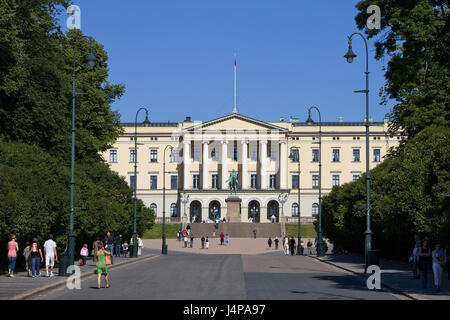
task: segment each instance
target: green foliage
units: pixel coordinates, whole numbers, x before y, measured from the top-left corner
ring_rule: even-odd
[[[395,157],[389,158],[371,171],[371,208],[373,241],[373,247],[380,249],[386,254],[399,255],[408,255],[413,242],[413,234],[419,233],[433,241],[440,241],[444,243],[450,240],[450,212],[449,199],[441,195],[450,192],[450,129],[446,127],[430,126],[408,141]],[[323,210],[322,214],[324,235],[332,240],[337,248],[360,252],[364,252],[364,232],[366,228],[366,221],[365,200],[366,195],[365,182],[365,174],[359,180],[334,188],[330,194],[323,199]],[[359,205],[365,208],[359,209]]]
[[[368,15],[365,11],[369,5],[378,5],[381,10],[381,30],[373,29],[365,29],[369,39],[376,36],[376,58],[380,59],[386,55],[390,57],[385,75],[386,81],[382,94],[385,104],[388,98],[395,99],[398,103],[389,115],[391,122],[390,126],[393,131],[401,130],[410,137],[416,135],[423,129],[433,124],[440,126],[450,126],[450,114],[448,102],[448,95],[450,91],[450,52],[449,48],[450,36],[448,2],[443,0],[417,0],[403,1],[381,0],[362,0],[356,6],[360,12],[355,19],[359,29],[364,29]]]
[[[22,249],[26,240],[30,242],[34,236],[41,241],[45,241],[49,233],[53,233],[57,241],[66,238],[69,230],[70,168],[61,165],[60,161],[37,146],[32,146],[21,143],[7,143],[0,141],[0,200],[0,253],[2,258],[6,257],[6,243],[12,233],[16,235]],[[132,191],[122,177],[109,170],[108,165],[100,162],[91,160],[91,161],[77,165],[75,179],[76,184],[75,203],[76,207],[84,207],[88,210],[76,210],[74,217],[74,231],[76,235],[76,241],[77,253],[84,242],[90,244],[97,238],[103,239],[107,231],[116,234],[122,233],[126,239],[131,237],[133,226],[133,202]],[[153,216],[150,209],[146,208],[141,200],[137,201],[137,212],[145,218],[138,218],[137,231],[141,234],[153,225]]]

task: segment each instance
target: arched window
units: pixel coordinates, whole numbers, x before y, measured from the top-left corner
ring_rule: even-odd
[[[154,203],[153,202],[150,206],[150,209],[152,209],[155,217],[157,216],[157,205]]]
[[[299,207],[297,203],[293,203],[292,206],[292,216],[298,216],[299,211]]]
[[[312,206],[312,216],[318,215],[319,213],[319,207],[317,203],[313,203]]]
[[[172,203],[170,207],[170,213],[171,217],[178,217],[178,210],[177,205],[176,203]]]

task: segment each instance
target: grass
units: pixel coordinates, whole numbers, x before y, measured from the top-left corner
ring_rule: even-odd
[[[162,237],[162,224],[154,224],[152,228],[148,230],[145,231],[142,237],[144,239],[161,239]],[[182,229],[181,228],[181,224],[166,224],[165,227],[166,238],[168,239],[173,238],[174,240],[177,236],[177,232]]]
[[[317,235],[316,231],[313,224],[308,224],[306,225],[302,224],[304,225],[300,225],[300,230],[301,238],[315,238]],[[290,224],[286,223],[286,233],[289,237],[293,236],[295,238],[297,237],[298,231],[298,224]]]

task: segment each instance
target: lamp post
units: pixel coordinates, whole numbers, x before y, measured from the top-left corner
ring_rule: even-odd
[[[364,40],[366,51],[366,89],[354,91],[356,93],[366,93],[366,116],[365,120],[366,132],[366,220],[365,243],[365,250],[366,272],[368,265],[368,254],[372,247],[372,234],[370,226],[371,222],[370,213],[370,182],[369,159],[369,125],[370,127],[369,118],[369,81],[368,58],[368,50],[367,41],[363,35],[359,32],[355,32],[348,37],[348,51],[344,56],[347,60],[348,63],[352,63],[356,55],[352,50],[352,37],[356,34],[360,36]]]
[[[291,152],[289,156],[292,162],[297,161],[298,163],[298,236],[297,251],[297,255],[303,255],[303,248],[301,247],[301,243],[300,222],[300,168],[299,149],[295,147],[291,148]],[[297,158],[295,155],[292,150],[297,150]]]
[[[324,255],[324,251],[322,229],[322,210],[321,187],[321,179],[322,181],[321,169],[322,165],[321,160],[321,140],[322,136],[321,125],[322,123],[320,110],[317,107],[313,106],[308,109],[308,118],[306,122],[306,123],[310,125],[314,122],[311,118],[311,109],[315,109],[318,113],[319,117],[319,143],[318,141],[319,147],[319,220],[318,241],[317,254],[318,256],[322,256]]]
[[[136,113],[135,122],[134,146],[134,182],[133,188],[134,192],[134,203],[133,224],[134,228],[133,229],[133,245],[131,255],[131,257],[137,257],[137,235],[136,220],[137,198],[137,143],[137,119],[138,115],[141,110],[145,110],[146,114],[146,118],[144,122],[142,123],[146,124],[150,123],[148,119],[148,111],[145,107],[141,107]]]
[[[163,225],[162,244],[162,254],[167,254],[166,236],[165,233],[165,162],[166,159],[165,154],[168,147],[171,151],[173,148],[173,147],[169,145],[167,145],[164,150],[163,157]]]
[[[77,38],[74,43],[73,69],[73,73],[72,77],[73,81],[72,90],[72,124],[71,137],[72,141],[71,152],[71,171],[70,194],[70,211],[69,234],[68,238],[69,246],[69,265],[74,265],[75,249],[74,221],[74,210],[76,209],[74,205],[74,196],[75,180],[74,176],[75,158],[75,103],[76,95],[86,95],[87,93],[76,92],[75,88],[76,80],[76,71],[75,69],[76,65],[75,61],[77,48]],[[81,36],[81,38],[85,38],[90,39],[91,42],[90,53],[87,58],[88,65],[92,67],[95,65],[96,58],[93,52],[93,37]]]

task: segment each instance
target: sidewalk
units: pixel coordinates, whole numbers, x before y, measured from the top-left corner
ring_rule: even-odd
[[[450,300],[450,280],[448,280],[448,275],[446,271],[443,272],[442,279],[441,292],[435,292],[434,275],[431,269],[428,274],[428,282],[427,289],[421,289],[421,280],[412,280],[412,266],[408,262],[396,260],[392,260],[381,258],[380,262],[381,276],[381,282],[383,287],[396,291],[413,299],[424,300]],[[323,257],[310,256],[310,257],[362,276],[367,278],[369,275],[364,274],[365,263],[363,255],[349,254],[329,254]]]
[[[40,270],[41,276],[33,278],[31,277],[27,277],[27,273],[24,271],[14,273],[14,278],[10,278],[7,273],[0,275],[0,300],[19,300],[29,298],[41,292],[61,286],[65,286],[68,277],[58,276],[58,264],[56,264],[53,271],[54,275],[53,277],[47,277],[45,267],[41,265]],[[144,248],[141,256],[137,258],[121,257],[113,257],[113,265],[108,265],[108,269],[111,270],[117,267],[158,256],[151,251]],[[81,266],[81,279],[82,279],[94,274],[95,266],[91,256],[87,262],[86,266]]]

